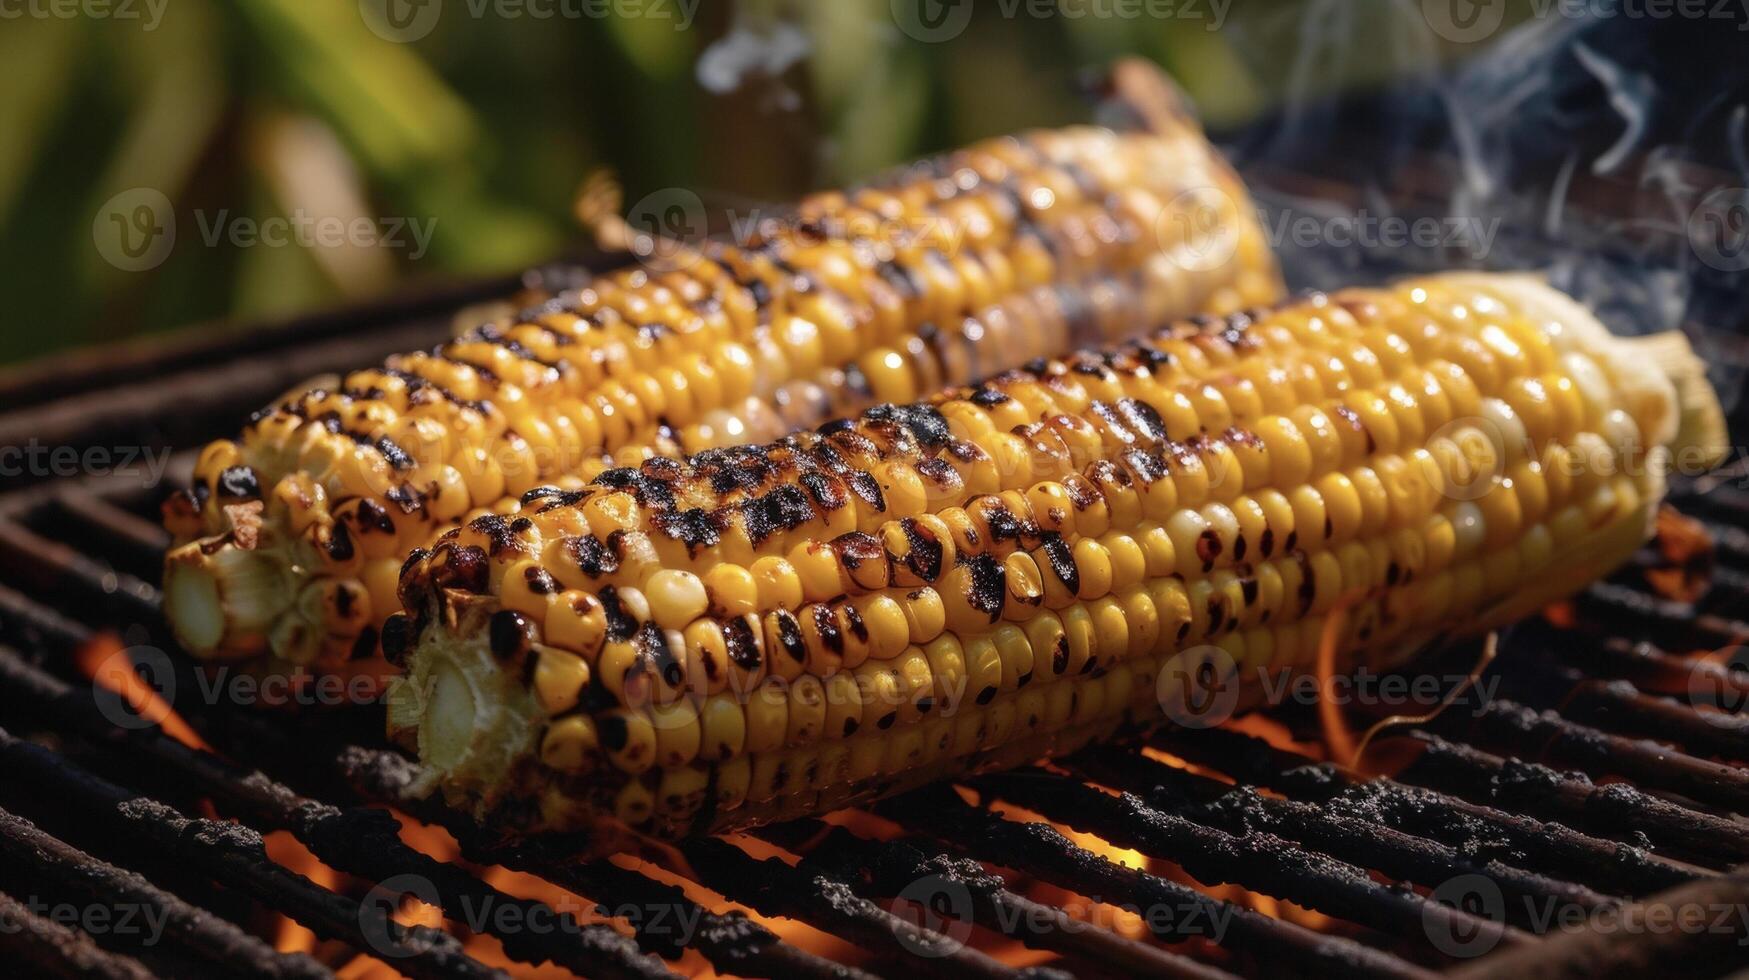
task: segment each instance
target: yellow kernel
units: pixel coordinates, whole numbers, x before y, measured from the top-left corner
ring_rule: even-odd
[[[664,629],[682,629],[707,611],[711,602],[703,581],[692,572],[678,569],[661,569],[650,576],[644,587],[655,622]]]

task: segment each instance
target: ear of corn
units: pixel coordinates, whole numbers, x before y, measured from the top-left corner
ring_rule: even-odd
[[[1181,324],[1140,343],[1041,362],[912,406],[886,405],[776,442],[609,470],[579,490],[535,490],[519,518],[475,520],[413,556],[399,585],[407,611],[393,630],[408,671],[390,688],[389,731],[421,756],[428,787],[500,828],[686,835],[814,812],[942,776],[1039,758],[1160,719],[1166,663],[1216,649],[1246,677],[1308,668],[1331,617],[1339,614],[1343,668],[1390,666],[1440,632],[1482,629],[1555,598],[1624,559],[1647,533],[1679,411],[1673,385],[1554,289],[1512,277],[1457,275],[1301,299],[1268,312]]]
[[[679,247],[660,269],[620,269],[433,351],[405,355],[259,412],[240,439],[211,444],[199,458],[193,490],[166,505],[166,520],[179,542],[166,562],[166,612],[184,646],[203,659],[247,659],[266,650],[288,662],[325,668],[376,653],[380,621],[395,608],[394,586],[405,554],[465,518],[516,512],[521,496],[547,483],[574,489],[610,464],[767,438],[878,402],[902,402],[1078,344],[1123,336],[1197,310],[1227,311],[1277,298],[1280,282],[1243,189],[1189,118],[1156,99],[1146,130],[1124,133],[1088,127],[993,140],[912,168],[882,185],[806,198],[792,216],[742,242]]]

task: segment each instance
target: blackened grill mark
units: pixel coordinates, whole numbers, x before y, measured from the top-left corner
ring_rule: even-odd
[[[936,447],[948,441],[951,435],[946,419],[931,405],[923,404],[900,406],[888,403],[870,408],[862,415],[865,420],[873,422],[889,422],[901,426],[910,432],[918,443],[926,447]]]
[[[488,625],[489,646],[494,656],[501,660],[508,660],[527,651],[533,626],[521,613],[507,609],[499,611],[492,616]]]
[[[409,570],[432,556],[432,552],[424,548],[415,548],[404,561],[399,572],[399,578],[405,578]]]
[[[843,735],[847,737],[854,734],[860,726],[860,720],[853,716],[845,718],[843,726]]]
[[[887,560],[885,550],[877,539],[864,532],[854,531],[839,536],[829,543],[847,570],[853,574],[866,563],[879,562],[884,564]]]
[[[560,487],[549,485],[544,485],[526,491],[520,498],[520,503],[523,507],[527,507],[539,500],[562,496],[565,492]]]
[[[404,472],[413,468],[416,464],[414,458],[386,435],[376,440],[375,447],[393,469],[399,472]]]
[[[781,531],[793,530],[814,517],[815,513],[801,490],[793,486],[784,485],[765,495],[746,502],[743,506],[747,534],[756,544]]]
[[[1006,594],[1005,567],[990,553],[980,553],[965,562],[971,577],[971,586],[967,599],[969,606],[988,615],[993,624],[1000,616],[1004,605]]]
[[[603,746],[613,753],[624,749],[629,740],[629,731],[627,723],[624,717],[617,715],[609,715],[601,720],[600,727],[600,733]]]
[[[925,582],[934,582],[941,574],[944,555],[943,547],[931,530],[920,524],[913,518],[904,518],[901,522],[901,528],[906,536],[908,551],[904,558],[905,565],[912,573]]]
[[[744,618],[736,618],[722,624],[727,654],[731,662],[738,667],[749,672],[755,671],[761,666],[762,658],[758,643],[752,629]]]
[[[486,592],[489,582],[489,560],[483,549],[471,545],[458,548],[451,544],[439,549],[443,560],[435,570],[434,579],[439,587],[455,588],[477,594]]]
[[[1274,532],[1272,528],[1265,527],[1261,533],[1260,540],[1261,557],[1267,559],[1273,554],[1274,548]]]
[[[536,566],[528,568],[525,572],[525,579],[531,591],[539,595],[550,595],[559,591],[559,585],[545,569]]]
[[[981,706],[988,705],[994,698],[998,689],[994,686],[987,686],[980,691],[976,697],[976,702]]]
[[[676,656],[661,628],[652,622],[644,624],[637,632],[635,642],[640,651],[656,668],[665,684],[672,688],[679,688],[685,680],[685,670],[683,662]]]
[[[1203,528],[1202,534],[1196,535],[1196,556],[1202,558],[1203,570],[1214,569],[1214,564],[1221,554],[1221,536],[1213,528]]]
[[[980,387],[969,396],[969,400],[976,405],[987,408],[1003,404],[1011,400],[1008,395],[994,388],[988,387]]]
[[[592,534],[572,538],[565,544],[570,557],[584,573],[592,578],[597,578],[615,573],[620,566],[620,557],[607,547],[599,538]]]
[[[1298,596],[1300,600],[1300,615],[1304,615],[1310,610],[1317,593],[1317,586],[1314,567],[1303,552],[1294,552],[1294,560],[1301,570],[1302,576],[1298,591]]]
[[[1247,608],[1255,607],[1259,594],[1259,582],[1254,576],[1248,575],[1240,581],[1242,595]]]
[[[1060,634],[1053,645],[1052,658],[1052,669],[1054,674],[1061,675],[1066,670],[1070,655],[1070,647],[1066,636]]]
[[[639,623],[626,612],[615,588],[607,585],[600,590],[599,597],[602,604],[607,626],[607,635],[610,640],[618,642],[627,640],[639,629]]]
[[[911,271],[896,262],[889,260],[879,263],[876,267],[877,274],[897,291],[903,299],[908,301],[916,299],[923,291]]]
[[[823,647],[835,655],[842,656],[845,648],[845,639],[829,606],[821,603],[813,606],[811,610],[814,626]]]
[[[393,506],[401,507],[401,513],[409,515],[419,513],[425,509],[425,493],[421,493],[408,483],[401,483],[401,485],[392,486],[383,494]]]
[[[814,503],[823,513],[830,513],[844,506],[848,500],[845,488],[840,482],[827,475],[813,472],[801,474],[800,482],[808,492]]]
[[[1233,555],[1235,561],[1243,561],[1248,549],[1248,544],[1246,539],[1242,533],[1236,537],[1234,546]]]
[[[870,636],[868,627],[855,606],[846,604],[843,608],[843,614],[846,628],[856,637],[858,641],[866,644]]]
[[[219,496],[223,499],[233,499],[252,500],[261,498],[261,491],[258,476],[253,468],[240,465],[226,468],[220,473],[216,483]]]
[[[999,498],[993,498],[990,504],[979,511],[989,531],[992,542],[1012,541],[1019,542],[1026,531],[1026,527]]]
[[[884,513],[886,509],[884,497],[878,482],[871,474],[865,471],[858,471],[849,478],[850,489],[877,513]]]
[[[1079,594],[1079,571],[1069,546],[1064,542],[1059,534],[1052,532],[1046,536],[1042,544],[1042,548],[1053,572],[1070,594]]]
[[[365,499],[360,501],[357,511],[360,531],[374,530],[389,534],[395,533],[395,526],[386,509],[382,505],[371,499]]]
[[[1167,439],[1167,433],[1163,420],[1157,411],[1148,403],[1132,398],[1125,397],[1118,400],[1117,406],[1130,426],[1148,440],[1157,443]]]
[[[919,476],[939,490],[948,491],[957,489],[963,485],[963,481],[958,472],[949,461],[940,457],[932,457],[916,464],[915,471]]]
[[[495,556],[504,553],[512,547],[514,535],[509,520],[501,515],[491,514],[482,516],[469,523],[468,528],[486,537],[490,547],[490,553]]]
[[[409,617],[403,612],[394,614],[384,621],[381,627],[381,647],[384,659],[392,665],[402,669],[405,665],[406,655],[413,641],[412,624]]]
[[[680,541],[687,546],[690,554],[696,555],[700,550],[716,545],[720,540],[720,531],[712,514],[700,508],[693,508],[683,511],[659,510],[652,515],[652,522],[656,528],[673,539]]]
[[[331,560],[342,563],[350,560],[354,556],[355,551],[350,532],[344,522],[335,522],[330,529],[326,550]]]
[[[1085,479],[1072,476],[1062,482],[1071,503],[1078,511],[1083,511],[1103,501],[1096,489]]]
[[[806,662],[806,646],[799,624],[794,615],[785,610],[777,610],[775,613],[779,642],[784,651],[794,662],[801,664]]]

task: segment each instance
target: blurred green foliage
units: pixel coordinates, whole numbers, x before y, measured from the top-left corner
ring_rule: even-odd
[[[1179,0],[1176,17],[1091,17],[1083,7],[1111,0],[1059,0],[1048,17],[1023,0],[977,0],[969,27],[949,39],[925,43],[897,27],[894,0],[422,0],[440,14],[407,43],[382,37],[382,11],[417,18],[414,0],[6,0],[19,15],[0,20],[0,57],[11,82],[0,113],[0,290],[8,300],[0,363],[212,319],[236,323],[339,303],[415,281],[495,274],[556,256],[582,237],[569,208],[580,179],[597,167],[613,168],[631,201],[656,187],[685,186],[729,202],[780,200],[983,135],[1088,118],[1074,84],[1079,73],[1125,53],[1150,56],[1175,72],[1213,124],[1237,122],[1308,86],[1291,57],[1308,23],[1336,18],[1386,44],[1403,15],[1401,3],[1347,4]],[[432,231],[428,250],[241,243],[212,229],[297,215],[410,221]],[[160,191],[172,204],[176,242],[159,264],[130,272],[105,259],[107,203],[137,187]],[[1372,57],[1347,57],[1314,75],[1322,85],[1364,81],[1390,68]],[[706,88],[700,58],[713,47],[729,77]]]

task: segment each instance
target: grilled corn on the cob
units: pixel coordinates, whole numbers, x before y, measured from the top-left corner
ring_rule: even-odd
[[[247,659],[268,648],[281,660],[327,669],[377,651],[378,625],[395,606],[395,578],[407,553],[465,517],[513,511],[522,493],[565,478],[577,483],[606,467],[605,457],[632,464],[656,454],[770,438],[873,403],[909,400],[1079,343],[1116,338],[1197,310],[1229,310],[1277,298],[1280,280],[1243,189],[1188,116],[1155,97],[1146,129],[1124,133],[1088,127],[989,141],[910,170],[889,184],[805,199],[795,218],[742,243],[689,246],[682,269],[622,269],[522,314],[513,324],[483,328],[435,351],[405,355],[347,377],[338,390],[314,390],[260,412],[239,440],[214,442],[199,458],[193,490],[168,503],[165,516],[179,543],[165,563],[166,612],[182,645],[202,659]]]
[[[1678,395],[1667,377],[1565,296],[1532,279],[1461,274],[1303,298],[1270,311],[1181,324],[1140,343],[1042,362],[910,407],[883,406],[767,446],[720,450],[607,471],[582,490],[531,490],[520,518],[476,520],[413,555],[400,582],[406,613],[390,621],[387,647],[408,669],[390,688],[389,732],[420,755],[429,787],[503,829],[682,835],[801,815],[945,775],[1061,753],[1128,724],[1161,720],[1155,685],[1167,658],[1202,644],[1217,645],[1248,670],[1292,671],[1309,665],[1328,616],[1342,604],[1344,666],[1393,664],[1440,631],[1484,629],[1572,590],[1627,557],[1642,539],[1663,486],[1665,448],[1677,437]]]

